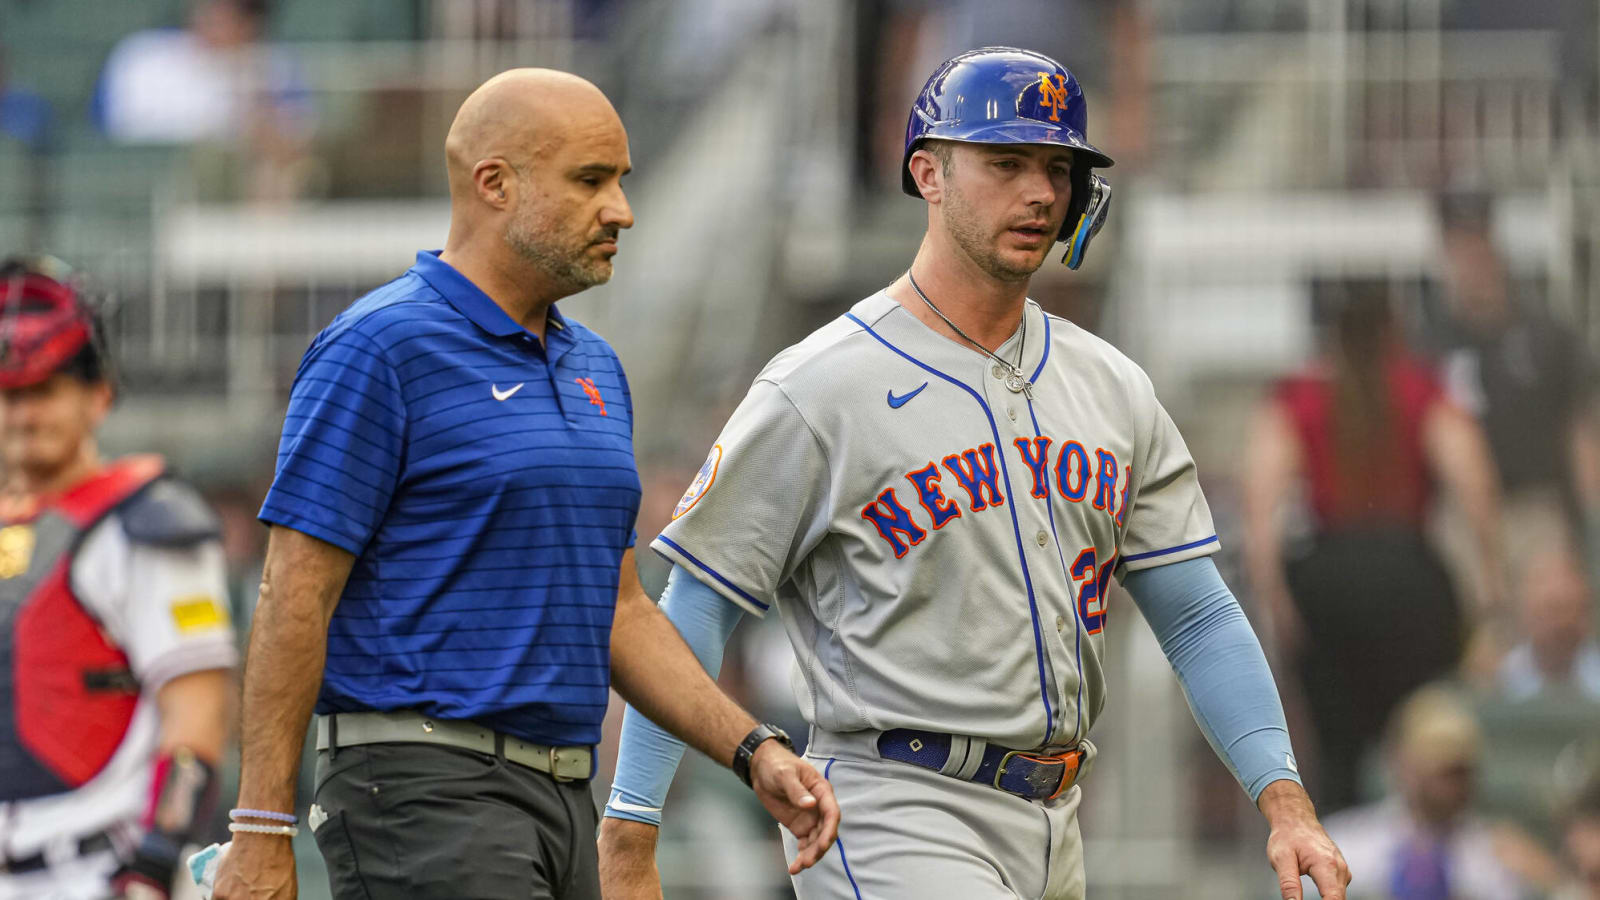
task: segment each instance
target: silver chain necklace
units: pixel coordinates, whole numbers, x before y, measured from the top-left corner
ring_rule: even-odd
[[[1009,372],[1004,381],[1006,388],[1015,393],[1023,393],[1031,400],[1031,382],[1025,378],[1022,364],[1025,354],[1027,312],[1024,304],[1016,361],[1012,363],[1007,361],[968,335],[935,306],[917,283],[912,273],[908,270],[907,276],[913,289],[933,313],[961,337],[993,360],[998,365]]]

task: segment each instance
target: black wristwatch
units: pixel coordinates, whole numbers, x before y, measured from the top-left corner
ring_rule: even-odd
[[[775,739],[792,752],[794,748],[794,744],[786,732],[774,725],[760,724],[747,735],[735,750],[732,761],[732,768],[735,773],[746,786],[752,786],[750,768],[752,757],[759,745],[770,739]]]

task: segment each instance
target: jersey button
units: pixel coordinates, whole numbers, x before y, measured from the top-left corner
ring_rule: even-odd
[[[1048,541],[1048,536],[1046,532],[1041,529],[1036,535],[1036,543],[1041,547],[1045,547]]]
[[[991,373],[994,378],[1003,380],[1007,373],[999,364],[994,364],[991,368]]]
[[[1065,618],[1061,615],[1058,614],[1055,621],[1058,632],[1064,631],[1065,625]]]
[[[1008,406],[1006,409],[1007,417],[1013,422],[1015,422],[1017,418],[1017,414],[1014,407]]]

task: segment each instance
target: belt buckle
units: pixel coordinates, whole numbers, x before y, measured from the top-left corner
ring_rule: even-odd
[[[1055,799],[1074,784],[1086,753],[1080,746],[1051,756],[1038,756],[1026,751],[1010,750],[1002,758],[991,783],[995,789],[1015,794],[1000,784],[1000,780],[1006,772],[1008,763],[1015,757],[1020,757],[1026,760],[1045,765],[1058,763],[1063,766],[1060,779],[1055,790],[1041,801],[1047,802]]]
[[[560,775],[557,771],[558,759],[558,753],[562,748],[554,746],[550,746],[547,751],[548,759],[550,768],[549,773],[553,780],[559,783],[565,783],[577,780],[577,779]]]

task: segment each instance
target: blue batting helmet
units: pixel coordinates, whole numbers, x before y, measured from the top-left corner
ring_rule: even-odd
[[[1091,168],[1112,166],[1114,161],[1086,140],[1087,111],[1081,88],[1073,73],[1054,60],[1037,52],[1007,47],[988,47],[959,54],[937,67],[914,103],[908,123],[901,174],[904,192],[920,198],[920,193],[907,167],[911,156],[924,141],[936,139],[971,143],[1060,145],[1073,150],[1072,197],[1059,240],[1070,243],[1062,262],[1075,269],[1081,264],[1088,243],[1103,225],[1109,210],[1111,191],[1108,181],[1091,173]]]

